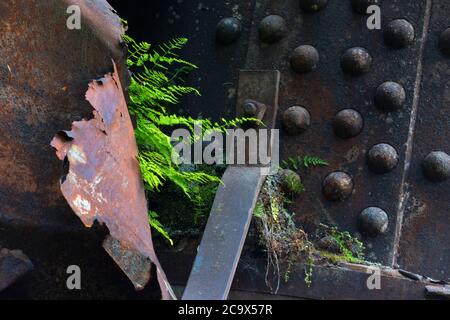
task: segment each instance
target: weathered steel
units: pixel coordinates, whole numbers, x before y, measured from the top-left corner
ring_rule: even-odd
[[[183,298],[185,300],[226,300],[229,292],[247,235],[248,230],[258,195],[264,179],[261,168],[257,167],[250,168],[246,167],[231,166],[226,171],[223,177],[223,186],[219,187],[209,219],[192,270]]]
[[[273,300],[278,297],[301,299],[334,300],[413,300],[438,299],[446,298],[448,283],[437,283],[433,280],[423,277],[414,280],[404,275],[398,270],[386,267],[373,267],[343,263],[336,265],[318,265],[313,268],[312,277],[312,283],[309,287],[305,282],[305,270],[309,269],[308,265],[300,264],[294,265],[288,282],[282,281],[277,295],[273,296],[265,281],[267,263],[266,259],[254,251],[254,246],[247,246],[239,263],[231,289],[230,297],[234,296],[233,292],[246,292],[256,294],[271,295]],[[187,249],[181,253],[171,250],[160,252],[161,261],[167,272],[172,285],[184,287],[187,282],[189,274],[189,266],[194,260],[195,252]],[[376,270],[380,276],[380,290],[368,288],[368,282],[373,285],[377,283],[370,281]],[[176,257],[183,260],[187,264],[172,264]]]
[[[170,286],[154,252],[148,218],[148,207],[138,161],[138,150],[133,127],[120,80],[114,65],[114,73],[107,74],[104,78],[90,82],[86,97],[94,109],[93,119],[74,122],[71,131],[64,131],[56,136],[51,144],[56,150],[58,158],[69,163],[69,173],[62,178],[61,190],[73,210],[87,227],[92,227],[95,221],[105,224],[111,233],[104,245],[108,252],[132,281],[137,289],[142,290],[150,279],[151,263],[156,264],[158,279],[164,300],[173,297]]]
[[[439,279],[450,280],[450,180],[441,180],[438,171],[424,165],[429,154],[438,151],[450,154],[450,77],[448,73],[450,66],[450,57],[439,49],[439,38],[442,32],[450,26],[450,2],[443,0],[433,0],[429,8],[430,21],[427,33],[427,40],[424,44],[423,64],[421,70],[423,75],[418,88],[416,119],[412,132],[414,139],[411,140],[411,154],[408,163],[409,170],[404,183],[400,222],[398,233],[397,263],[406,269]]]
[[[229,292],[247,235],[256,202],[264,180],[264,169],[258,166],[244,166],[229,166],[222,179],[223,185],[219,186],[210,216],[183,297],[184,300],[223,300],[227,299]],[[242,115],[245,111],[245,107],[249,100],[258,102],[266,107],[262,120],[268,129],[273,127],[278,107],[278,96],[280,75],[278,71],[242,71],[240,75],[239,90],[239,96],[237,100],[237,113]]]
[[[52,155],[52,150],[48,143],[56,131],[68,126],[73,119],[81,119],[90,115],[89,106],[83,100],[86,84],[90,79],[101,76],[111,69],[111,59],[116,60],[121,78],[125,80],[124,49],[120,43],[123,30],[120,20],[105,0],[88,1],[78,0],[17,0],[19,1],[0,1],[0,55],[2,59],[0,66],[0,158],[0,172],[9,172],[0,180],[0,222],[8,225],[35,226],[69,230],[81,227],[72,215],[59,190],[59,180],[62,169],[61,163]],[[67,29],[68,7],[73,4],[81,6],[81,30],[71,30]]]
[[[107,255],[99,251],[102,229],[97,227],[88,237],[83,226],[73,213],[61,193],[59,180],[65,169],[61,162],[55,157],[49,143],[56,131],[69,127],[72,121],[92,117],[92,109],[84,98],[87,82],[111,71],[111,59],[116,62],[121,83],[126,85],[128,75],[125,64],[126,51],[121,42],[123,27],[119,18],[105,0],[19,0],[0,2],[0,52],[2,59],[0,66],[0,169],[3,174],[0,183],[0,245],[7,247],[20,247],[35,261],[35,270],[23,285],[20,297],[44,298],[135,297],[132,287]],[[83,273],[83,291],[69,292],[66,287],[66,268],[72,264],[80,265]],[[70,30],[66,24],[70,16],[67,9],[71,5],[79,5],[81,15],[81,29]],[[148,296],[148,291],[141,294]]]
[[[13,284],[18,280],[24,276],[33,269],[33,265],[29,258],[21,251],[15,250],[13,251],[5,249],[0,249],[0,292],[4,290]]]
[[[350,2],[345,6],[339,1],[331,1],[317,13],[303,15],[296,0],[280,1],[266,0],[255,11],[255,19],[247,61],[247,68],[263,69],[272,68],[282,70],[282,81],[280,87],[280,108],[282,112],[293,106],[301,104],[311,115],[311,124],[304,132],[294,135],[284,129],[281,138],[281,159],[307,155],[319,156],[331,165],[300,173],[308,194],[295,201],[291,209],[296,212],[300,224],[310,226],[320,221],[334,225],[358,235],[358,217],[363,210],[372,206],[381,208],[388,214],[389,222],[386,232],[375,237],[361,235],[368,250],[367,259],[385,264],[392,265],[395,243],[398,205],[401,200],[400,193],[411,123],[421,45],[426,9],[426,1],[381,1],[383,28],[396,18],[403,18],[409,21],[415,30],[414,42],[410,42],[410,33],[406,34],[406,49],[396,50],[386,45],[383,31],[367,29],[367,16],[353,12]],[[269,45],[260,42],[257,24],[268,14],[281,15],[288,23],[287,35],[279,42]],[[343,109],[354,109],[362,116],[352,135],[345,135],[336,130],[336,115]],[[304,45],[313,46],[317,51],[319,57],[306,59],[312,67],[303,70],[309,72],[299,74],[296,65],[292,66],[292,50]],[[398,154],[399,166],[394,153],[379,159],[377,155],[368,158],[368,152],[373,146],[384,143],[391,145]],[[333,185],[329,175],[334,172],[346,173],[353,181],[354,189],[347,183],[345,187],[337,182]],[[392,106],[381,106],[393,112],[383,111],[375,105],[375,100],[392,102]],[[398,82],[404,90],[398,86],[386,85],[377,91],[380,85],[388,81]],[[369,167],[385,172],[391,171],[382,175],[371,171]],[[281,129],[283,120],[280,116],[276,126]],[[361,132],[361,121],[364,125]]]

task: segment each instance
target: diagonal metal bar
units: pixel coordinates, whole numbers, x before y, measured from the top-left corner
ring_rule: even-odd
[[[264,169],[260,167],[230,166],[226,171],[222,180],[224,184],[219,187],[213,206],[184,295],[182,300],[223,300],[227,299],[247,235],[253,212],[264,178]],[[249,99],[265,104],[267,108],[263,121],[267,128],[273,128],[277,110],[278,93],[280,77],[279,71],[240,71],[238,106],[237,110],[240,115],[242,104]]]

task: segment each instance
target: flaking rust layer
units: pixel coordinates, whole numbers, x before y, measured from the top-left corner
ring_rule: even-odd
[[[131,120],[115,64],[114,72],[90,83],[86,98],[94,108],[92,119],[73,122],[71,131],[62,131],[55,136],[51,143],[59,159],[68,162],[70,166],[69,172],[61,181],[61,190],[72,209],[87,227],[92,227],[95,221],[105,225],[109,230],[110,234],[105,241],[103,246],[108,253],[127,275],[137,290],[143,290],[150,280],[152,266],[156,267],[158,281],[161,289],[163,299],[170,299],[175,297],[154,251],[148,219],[148,206],[145,194],[137,157],[138,149]]]

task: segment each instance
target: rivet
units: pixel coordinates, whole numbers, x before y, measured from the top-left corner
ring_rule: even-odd
[[[308,111],[303,107],[297,106],[293,106],[284,113],[283,120],[284,129],[290,134],[293,135],[300,134],[304,132],[309,128],[311,121],[311,117]]]
[[[359,47],[355,47],[347,50],[342,57],[341,61],[341,65],[345,73],[353,75],[360,75],[369,72],[372,64],[372,58],[368,51],[364,48]]]
[[[391,47],[396,49],[403,48],[409,45],[414,42],[415,36],[415,32],[414,28],[411,23],[404,19],[397,19],[389,23],[384,32],[384,38],[387,45]]]
[[[355,137],[360,134],[363,128],[364,124],[363,118],[359,112],[355,110],[351,109],[345,109],[338,113],[333,121],[333,126],[335,134],[342,139],[346,139],[350,138]]]
[[[276,15],[269,15],[262,20],[260,24],[259,31],[259,35],[262,42],[268,43],[272,43],[276,42],[280,40],[284,37],[287,32],[287,25],[285,19],[280,16]]]
[[[307,12],[315,12],[319,11],[325,7],[328,4],[328,0],[300,0],[300,5],[301,9]]]
[[[367,10],[369,6],[379,4],[378,1],[379,0],[353,0],[351,1],[353,9],[358,13],[363,14],[367,14]]]
[[[317,68],[320,58],[319,54],[316,48],[310,45],[303,45],[296,48],[293,52],[290,59],[292,69],[299,73],[306,73],[311,71]]]
[[[245,102],[243,108],[243,112],[245,117],[254,117],[257,115],[258,109],[255,103],[251,102]]]
[[[323,193],[328,200],[337,201],[343,201],[350,197],[353,192],[354,186],[353,179],[347,173],[343,172],[333,172],[324,179],[323,186]]]
[[[300,186],[301,186],[301,177],[295,172],[291,170],[286,169],[281,172],[281,183],[282,189],[285,193],[292,194],[298,193],[299,190],[295,187]]]
[[[361,233],[370,236],[375,237],[382,234],[386,232],[388,228],[389,222],[388,214],[380,208],[376,207],[369,207],[361,212],[358,218],[358,226]]]
[[[376,92],[374,101],[376,106],[381,110],[386,112],[390,112],[395,111],[401,109],[404,104],[406,100],[406,94],[405,90],[402,85],[395,82],[388,81],[382,84],[378,87]]]
[[[223,44],[230,44],[237,40],[241,36],[242,26],[240,20],[236,18],[232,17],[228,17],[223,19],[218,23],[216,31],[216,36],[218,41]]]
[[[439,44],[441,51],[447,55],[450,55],[450,28],[447,29],[441,33],[439,41]]]
[[[369,169],[374,172],[380,174],[384,174],[390,172],[396,168],[399,162],[399,156],[395,148],[388,144],[379,144],[372,147],[368,153],[367,158]]]
[[[342,254],[342,251],[341,246],[338,240],[334,237],[330,235],[329,235],[322,238],[317,242],[317,246],[321,249],[332,253],[338,254]]]
[[[425,159],[422,165],[425,176],[431,181],[436,182],[443,182],[450,179],[450,156],[446,153],[441,151],[437,151],[429,154]]]

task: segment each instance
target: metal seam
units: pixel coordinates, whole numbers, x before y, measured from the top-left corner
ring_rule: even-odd
[[[411,162],[414,145],[415,130],[420,100],[421,86],[423,75],[423,64],[425,47],[428,39],[428,35],[431,18],[433,0],[427,0],[426,4],[424,20],[424,24],[422,32],[422,40],[419,51],[419,55],[416,79],[414,89],[414,96],[411,113],[411,118],[406,146],[407,146],[403,174],[400,186],[400,193],[395,234],[392,255],[391,266],[393,266],[397,263],[404,219],[404,213],[406,208],[406,204],[408,200],[408,194],[406,182],[410,169]]]

